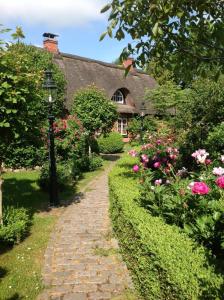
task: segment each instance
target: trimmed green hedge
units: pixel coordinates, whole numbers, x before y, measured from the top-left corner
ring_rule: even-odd
[[[110,208],[114,230],[119,240],[121,250],[128,267],[132,272],[134,282],[139,291],[145,299],[149,300],[190,299],[222,299],[222,291],[223,279],[221,275],[215,274],[214,268],[208,264],[204,248],[198,246],[188,237],[179,231],[177,227],[172,226],[165,224],[163,220],[159,218],[151,216],[146,210],[138,205],[138,198],[139,194],[137,180],[138,175],[133,173],[131,169],[136,160],[129,157],[124,157],[117,164],[110,174],[109,178],[110,194]]]
[[[98,138],[97,143],[98,141],[99,150],[101,153],[110,154],[117,153],[121,153],[123,150],[124,145],[123,138],[118,132],[111,132],[105,135],[102,135]]]

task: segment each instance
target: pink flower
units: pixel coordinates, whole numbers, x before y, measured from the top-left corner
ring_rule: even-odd
[[[171,154],[170,157],[171,160],[176,160],[177,159],[177,155],[173,154]]]
[[[220,167],[215,167],[212,172],[214,175],[219,176],[223,175],[224,173],[224,168]]]
[[[223,189],[224,189],[224,176],[220,176],[222,177],[218,177],[216,180],[216,182],[217,186],[218,186]]]
[[[160,168],[161,164],[160,162],[156,162],[153,164],[154,168]]]
[[[161,185],[162,183],[162,179],[159,179],[155,180],[155,185]]]
[[[150,160],[149,159],[147,155],[146,154],[142,154],[141,157],[142,161],[146,163]]]
[[[210,153],[207,153],[205,149],[200,149],[196,150],[194,153],[193,152],[191,156],[195,158],[198,164],[199,163],[204,164],[206,159],[209,154]]]
[[[221,155],[221,158],[220,158],[223,164],[224,162],[224,155]]]
[[[160,145],[161,144],[161,140],[159,138],[156,142],[157,145]]]
[[[139,166],[138,165],[134,165],[133,167],[133,171],[136,172],[140,171],[139,170]]]
[[[136,157],[137,155],[137,151],[135,150],[131,150],[127,153],[129,153],[129,155],[133,156],[131,157]]]
[[[204,182],[194,182],[194,183],[189,185],[193,194],[195,194],[204,195],[209,193],[210,189]]]
[[[212,162],[212,160],[210,159],[206,159],[205,162],[206,165],[210,165]]]

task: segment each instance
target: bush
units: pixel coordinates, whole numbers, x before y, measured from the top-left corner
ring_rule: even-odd
[[[46,151],[43,147],[26,143],[11,143],[7,148],[6,159],[5,157],[4,163],[6,167],[15,168],[32,168],[36,166],[40,166],[46,158]]]
[[[131,162],[131,158],[123,158],[112,171],[109,178],[110,194],[110,208],[114,229],[120,243],[121,250],[129,268],[132,272],[134,281],[137,288],[144,298],[149,300],[168,299],[179,299],[183,300],[200,299],[221,299],[223,292],[220,290],[224,280],[219,275],[215,274],[213,266],[209,265],[204,248],[196,244],[176,227],[164,223],[162,219],[152,216],[143,208],[139,206],[139,192],[135,173],[131,174],[129,170],[136,161],[135,159]]]
[[[116,132],[112,132],[108,134],[103,136],[101,136],[99,137],[98,142],[99,148],[101,153],[109,154],[116,153],[120,153],[123,151],[124,143],[120,134]]]
[[[59,192],[65,190],[66,186],[71,185],[73,181],[72,168],[72,167],[69,161],[66,165],[65,163],[63,164],[61,163],[57,164],[57,180]],[[48,191],[49,189],[49,166],[47,162],[42,168],[41,171],[40,178],[38,179],[38,183],[41,188],[45,191]]]
[[[28,231],[28,228],[30,224],[30,218],[28,212],[25,208],[15,208],[11,206],[9,206],[4,208],[3,213],[3,226],[0,225],[0,241],[4,242],[8,244],[13,244],[18,243],[24,238]]]
[[[217,154],[222,153],[224,149],[223,150],[224,140],[224,122],[222,122],[222,123],[213,128],[213,130],[209,132],[208,137],[206,143],[206,148],[207,148],[209,152],[213,153],[213,156],[217,156]]]
[[[99,168],[103,165],[103,160],[99,155],[93,154],[92,155],[89,160],[89,170],[92,171],[93,171]]]

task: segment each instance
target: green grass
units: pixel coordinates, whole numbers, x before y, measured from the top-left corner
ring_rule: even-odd
[[[3,195],[3,201],[4,205],[12,205],[16,207],[23,207],[28,208],[33,216],[33,224],[31,227],[29,236],[20,244],[11,248],[0,245],[0,300],[19,300],[25,299],[34,300],[43,288],[41,277],[41,269],[43,261],[43,255],[48,243],[50,234],[59,216],[63,210],[63,208],[56,209],[52,211],[48,211],[48,194],[41,191],[37,183],[39,175],[39,171],[23,171],[17,173],[11,172],[4,174]],[[75,187],[70,187],[64,192],[60,194],[60,199],[64,201],[77,191],[81,191],[95,177],[99,175],[103,170],[109,166],[110,162],[105,160],[103,167],[93,172],[85,173]]]
[[[42,288],[41,273],[41,268],[43,260],[44,249],[46,248],[49,236],[57,218],[56,216],[42,216],[34,215],[33,224],[30,235],[20,244],[10,249],[1,249],[2,253],[0,256],[0,300],[27,299],[31,300],[36,298]]]

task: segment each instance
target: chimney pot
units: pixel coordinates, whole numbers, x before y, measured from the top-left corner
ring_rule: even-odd
[[[51,33],[44,33],[43,36],[44,37],[43,44],[44,49],[45,49],[50,52],[56,54],[60,53],[59,52],[58,47],[58,42],[56,37],[58,37],[58,35]]]
[[[125,69],[129,67],[131,65],[130,71],[133,71],[134,69],[134,59],[130,57],[127,58],[127,59],[123,61],[123,65]]]

